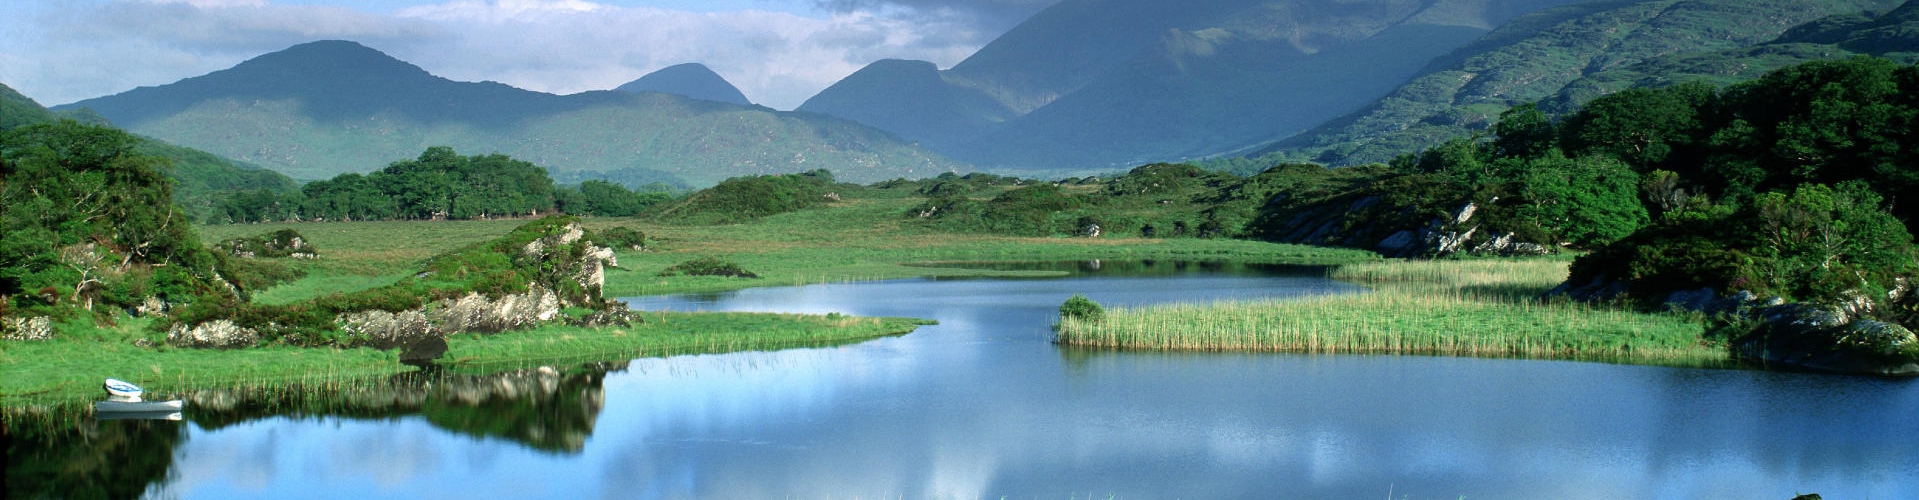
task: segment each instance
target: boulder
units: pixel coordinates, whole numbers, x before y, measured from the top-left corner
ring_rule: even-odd
[[[6,340],[29,341],[39,341],[52,339],[53,335],[50,318],[43,316],[26,318],[14,317],[0,319],[0,337]]]
[[[1910,330],[1899,325],[1856,317],[1856,304],[1825,306],[1802,303],[1791,303],[1768,307],[1759,312],[1760,325],[1752,332],[1734,340],[1733,351],[1736,356],[1747,360],[1811,370],[1846,373],[1905,376],[1919,376],[1919,341]]]
[[[503,296],[497,299],[491,299],[476,293],[471,293],[456,300],[444,300],[439,303],[432,320],[445,332],[452,333],[464,332],[495,333],[516,329],[551,320],[558,317],[561,304],[556,292],[533,284],[526,293]]]
[[[404,311],[396,313],[378,310],[369,310],[339,315],[336,321],[345,332],[366,338],[368,345],[382,349],[398,347],[410,344],[426,339],[436,339],[442,337],[429,321],[426,315],[418,311]]]
[[[255,345],[258,339],[258,332],[254,329],[241,327],[228,320],[220,319],[192,326],[177,324],[170,329],[166,337],[169,344],[177,347],[198,348],[234,348],[249,347]]]

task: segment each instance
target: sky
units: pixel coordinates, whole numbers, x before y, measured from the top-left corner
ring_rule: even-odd
[[[704,63],[762,105],[786,111],[869,62],[889,58],[925,60],[949,68],[1029,16],[1057,0],[131,0],[0,0],[0,81],[47,107],[162,84],[227,68],[250,58],[308,41],[338,39],[355,41],[454,81],[498,81],[529,90],[563,94],[610,89],[661,68],[685,62]]]

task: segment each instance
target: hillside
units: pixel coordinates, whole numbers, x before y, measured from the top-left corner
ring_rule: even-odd
[[[745,106],[752,104],[736,87],[706,66],[698,63],[685,63],[660,69],[618,87],[614,90],[631,93],[654,92],[678,95],[695,99],[701,99]]]
[[[1485,128],[1501,113],[1515,104],[1545,100],[1548,111],[1565,112],[1592,98],[1632,86],[1661,85],[1693,80],[1728,83],[1808,60],[1849,56],[1851,52],[1834,46],[1768,45],[1796,26],[1837,15],[1866,19],[1861,11],[1890,9],[1900,3],[1892,0],[1687,0],[1655,0],[1647,1],[1595,1],[1551,9],[1524,16],[1434,62],[1419,76],[1359,111],[1274,143],[1253,153],[1269,161],[1308,160],[1333,165],[1351,165],[1385,161],[1403,152],[1420,150]]]
[[[1299,0],[1213,0],[1174,3],[1145,0],[1066,0],[1039,13],[947,71],[933,72],[930,64],[883,61],[854,74],[800,108],[872,124],[977,165],[1022,169],[1046,169],[1129,166],[1150,161],[1210,155],[1307,128],[1362,106],[1415,75],[1433,59],[1461,46],[1514,17],[1568,0],[1367,0],[1332,4]]]
[[[890,134],[842,120],[663,94],[601,91],[562,96],[523,90],[493,82],[467,83],[444,79],[354,42],[326,41],[303,44],[248,60],[232,68],[157,87],[147,87],[65,106],[90,108],[128,130],[259,165],[300,178],[329,178],[340,173],[369,171],[436,145],[477,153],[496,152],[527,160],[557,172],[645,169],[666,172],[693,184],[710,184],[727,177],[831,168],[850,179],[867,180],[931,175],[964,166],[905,143]]]
[[[273,171],[239,163],[207,152],[171,144],[149,138],[134,136],[132,153],[167,159],[171,167],[159,169],[175,182],[171,189],[172,198],[191,216],[201,216],[213,202],[235,191],[254,191],[263,189],[282,192],[296,189],[297,185],[292,179]],[[53,122],[60,117],[4,84],[0,84],[0,131],[38,123]]]

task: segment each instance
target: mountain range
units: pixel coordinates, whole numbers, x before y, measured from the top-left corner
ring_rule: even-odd
[[[1542,11],[1518,19],[1433,62],[1415,78],[1362,109],[1299,134],[1274,134],[1272,143],[1252,153],[1266,161],[1312,161],[1336,166],[1379,162],[1485,129],[1502,112],[1517,104],[1539,101],[1548,112],[1564,113],[1592,98],[1633,86],[1659,86],[1695,80],[1724,84],[1757,77],[1765,72],[1806,61],[1870,54],[1911,61],[1919,24],[1908,24],[1919,5],[1890,0],[1595,0]]]
[[[882,128],[979,166],[1023,169],[1119,167],[1148,162],[1215,155],[1309,128],[1363,106],[1416,75],[1433,60],[1471,42],[1513,18],[1571,0],[1361,0],[1334,2],[1311,0],[1064,0],[1014,28],[949,70],[935,71],[930,65],[884,60],[850,76],[798,108],[838,116]]]
[[[525,90],[493,82],[454,82],[352,41],[322,41],[302,44],[245,61],[231,68],[157,87],[146,87],[55,108],[91,110],[127,130],[270,168],[298,178],[321,179],[348,172],[367,172],[413,156],[430,146],[449,146],[465,154],[503,153],[558,172],[658,171],[693,184],[711,184],[730,177],[828,168],[846,180],[865,181],[928,176],[965,167],[889,134],[842,119],[658,92],[595,91],[563,96]],[[698,68],[634,82],[638,89],[661,89],[685,82]]]
[[[753,105],[731,83],[699,63],[668,67],[611,90],[557,96],[490,82],[453,82],[354,42],[328,41],[298,45],[210,74],[63,106],[64,113],[89,113],[138,133],[309,179],[369,171],[439,144],[470,154],[505,153],[549,168],[558,179],[607,178],[699,186],[735,176],[828,169],[849,182],[930,176],[973,166],[1026,173],[1115,170],[1150,162],[1251,155],[1245,166],[1307,160],[1337,166],[1377,162],[1479,132],[1513,105],[1536,102],[1551,114],[1570,111],[1591,98],[1635,86],[1657,86],[1692,80],[1729,84],[1798,62],[1866,54],[1910,61],[1919,57],[1919,7],[1892,0],[1283,0],[1061,0],[946,70],[924,61],[880,60],[856,71],[788,113]]]

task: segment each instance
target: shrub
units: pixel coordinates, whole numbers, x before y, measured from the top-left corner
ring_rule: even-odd
[[[1099,321],[1103,319],[1105,312],[1102,306],[1080,294],[1075,294],[1062,304],[1059,311],[1062,318],[1070,318],[1085,321]]]
[[[705,257],[684,262],[668,267],[660,272],[660,276],[715,276],[757,279],[757,275],[741,268],[737,264],[714,257]]]
[[[646,235],[642,232],[621,225],[599,232],[599,241],[608,246],[616,248],[640,250],[646,246]]]

